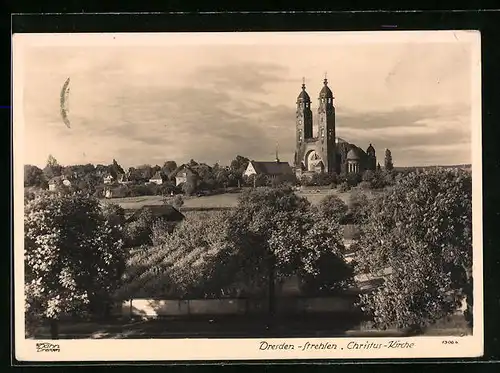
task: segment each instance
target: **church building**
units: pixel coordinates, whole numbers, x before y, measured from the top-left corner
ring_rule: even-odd
[[[366,151],[336,136],[336,125],[334,97],[325,77],[323,86],[319,94],[319,103],[316,120],[316,125],[314,126],[310,97],[306,91],[305,81],[302,85],[302,90],[297,98],[296,121],[296,148],[294,160],[294,166],[297,177],[323,172],[340,174],[355,173],[362,173],[366,170],[376,170],[377,164],[375,150],[370,143]]]

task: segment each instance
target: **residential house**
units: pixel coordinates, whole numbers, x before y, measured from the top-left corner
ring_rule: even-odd
[[[165,179],[165,178],[161,171],[157,171],[149,181],[150,183],[154,183],[158,185],[162,185]]]
[[[177,186],[183,183],[187,182],[188,178],[191,177],[198,177],[198,173],[191,167],[187,165],[182,165],[179,167],[174,171],[170,174],[170,178],[175,179],[175,185]]]
[[[48,183],[49,191],[53,191],[57,190],[58,187],[63,186],[70,187],[71,185],[71,181],[64,176],[58,176],[51,179],[50,179]]]
[[[106,174],[103,178],[103,183],[105,184],[109,184],[113,183],[114,179],[112,175],[110,174]]]

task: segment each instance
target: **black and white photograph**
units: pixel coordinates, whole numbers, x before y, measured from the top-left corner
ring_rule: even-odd
[[[473,357],[483,353],[480,34],[476,31],[381,31],[373,32],[14,34],[13,39],[13,70],[15,327],[16,359],[30,361],[230,360]]]

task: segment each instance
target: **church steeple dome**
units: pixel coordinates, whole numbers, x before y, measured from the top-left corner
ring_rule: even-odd
[[[298,96],[297,100],[297,104],[298,103],[302,102],[307,103],[305,102],[309,103],[311,102],[310,97],[306,91],[305,81],[304,77],[303,79],[302,90]]]
[[[320,98],[329,98],[334,99],[333,94],[331,90],[328,86],[328,81],[325,75],[324,84],[324,85],[321,91],[320,92]]]

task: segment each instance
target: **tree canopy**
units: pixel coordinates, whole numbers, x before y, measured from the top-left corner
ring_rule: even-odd
[[[99,308],[117,286],[124,268],[121,233],[119,227],[110,224],[102,212],[96,199],[78,194],[61,194],[43,193],[28,202],[25,207],[25,284],[27,315],[57,320],[63,314],[76,314],[81,315]]]
[[[356,257],[357,267],[360,272],[381,273],[385,270],[391,271],[381,288],[363,297],[361,303],[364,309],[373,315],[377,324],[382,327],[395,325],[402,327],[416,325],[420,326],[427,325],[454,312],[465,295],[471,308],[472,302],[472,199],[471,174],[460,170],[432,170],[421,173],[412,173],[398,181],[392,189],[372,202],[366,221],[362,227]]]

